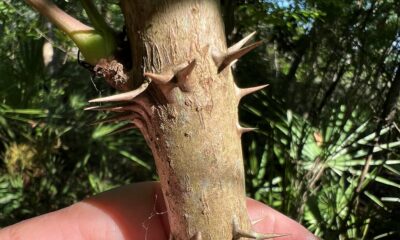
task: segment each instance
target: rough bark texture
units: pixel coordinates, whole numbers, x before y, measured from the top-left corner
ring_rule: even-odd
[[[251,227],[246,210],[244,172],[240,136],[245,130],[238,125],[238,104],[241,96],[254,90],[239,90],[234,83],[229,63],[252,48],[237,52],[245,42],[236,47],[228,54],[218,0],[154,0],[150,1],[132,0],[122,0],[122,7],[125,17],[129,40],[131,44],[133,65],[132,77],[139,88],[112,98],[95,99],[91,102],[129,101],[129,104],[91,108],[130,113],[110,119],[111,121],[133,119],[133,123],[141,130],[153,153],[166,202],[171,229],[171,239],[179,240],[196,239],[240,239],[240,231],[250,232]]]

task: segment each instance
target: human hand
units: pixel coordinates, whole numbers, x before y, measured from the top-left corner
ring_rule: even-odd
[[[56,240],[60,239],[79,240],[103,239],[108,240],[144,240],[168,240],[168,223],[160,187],[157,182],[145,182],[133,184],[108,191],[63,209],[26,220],[0,230],[0,240]],[[254,230],[261,233],[289,233],[289,236],[276,238],[280,240],[310,240],[317,239],[302,226],[284,215],[263,204],[248,198],[247,205],[250,219],[257,222],[252,226]]]

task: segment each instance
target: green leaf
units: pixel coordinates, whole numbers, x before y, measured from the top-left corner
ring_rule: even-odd
[[[119,151],[120,154],[125,157],[136,163],[141,166],[142,166],[147,169],[149,170],[151,169],[150,165],[145,162],[134,155],[133,155],[126,151],[120,150],[122,151]]]
[[[387,202],[393,202],[400,203],[400,198],[398,197],[382,197],[381,200]]]
[[[10,109],[6,110],[3,110],[4,113],[11,113],[20,114],[37,115],[44,115],[48,114],[48,110],[38,109]]]
[[[120,127],[120,125],[102,125],[97,127],[96,127],[92,134],[92,138],[95,139],[99,139],[111,133]]]
[[[376,178],[375,176],[375,181],[379,182],[386,185],[395,187],[399,189],[400,189],[400,184],[397,183],[387,179],[383,177],[377,176]],[[370,176],[367,177],[370,178]]]
[[[371,193],[367,191],[362,192],[375,203],[379,206],[385,209],[386,211],[387,209],[383,202],[377,197]]]

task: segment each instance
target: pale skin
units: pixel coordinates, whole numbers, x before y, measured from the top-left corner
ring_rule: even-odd
[[[141,240],[167,240],[169,235],[167,215],[158,182],[144,182],[129,185],[111,190],[85,200],[63,209],[26,220],[0,230],[0,240],[21,240],[25,239],[46,240],[59,240],[63,239],[74,240]],[[288,233],[291,235],[275,239],[288,240],[310,240],[318,239],[298,223],[267,206],[249,198],[247,204],[248,213],[253,223],[253,230],[262,233]]]

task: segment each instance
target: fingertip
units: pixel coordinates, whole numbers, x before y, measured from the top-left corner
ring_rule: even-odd
[[[63,209],[26,220],[8,227],[0,230],[0,240],[25,239],[55,239],[113,239],[117,240],[130,239],[165,239],[165,234],[160,216],[153,214],[154,210],[155,202],[154,196],[157,189],[156,183],[148,183],[133,184],[112,190],[98,195]]]
[[[113,219],[121,230],[126,239],[164,239],[166,234],[162,220],[162,215],[157,207],[161,206],[160,201],[159,184],[155,182],[143,182],[141,183],[137,183],[118,188],[86,200],[83,202],[90,204],[103,211]]]
[[[104,236],[109,239],[123,239],[120,231],[115,227],[115,224],[112,220],[97,209],[89,205],[81,203],[78,203],[60,210],[41,215],[37,217],[25,220],[0,230],[0,239],[7,239],[11,240],[20,239],[70,239],[93,239],[94,236]]]

